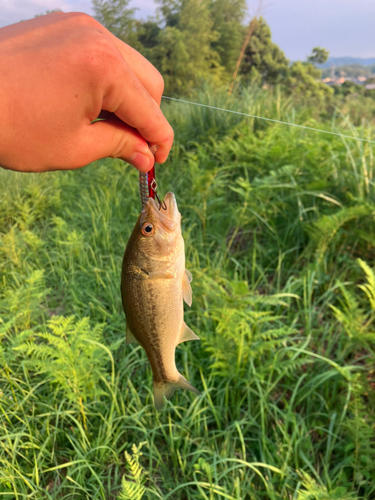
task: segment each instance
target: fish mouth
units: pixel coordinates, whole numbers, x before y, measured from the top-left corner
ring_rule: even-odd
[[[160,211],[165,215],[171,219],[176,222],[179,222],[180,217],[180,213],[179,213],[175,196],[172,192],[168,192],[165,197]],[[166,207],[166,209],[163,208]]]
[[[146,217],[146,213],[150,210],[165,227],[172,231],[176,230],[180,223],[181,216],[178,210],[176,199],[174,193],[168,192],[165,197],[161,207],[158,201],[154,199],[149,198],[147,203],[143,211],[144,215],[141,222],[142,222],[144,217]]]

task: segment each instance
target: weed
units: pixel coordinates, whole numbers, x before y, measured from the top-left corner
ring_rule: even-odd
[[[174,191],[181,211],[188,269],[193,273],[193,306],[185,312],[187,322],[203,341],[178,347],[177,362],[189,380],[203,392],[201,398],[180,391],[160,414],[153,407],[151,371],[142,348],[125,345],[125,322],[120,299],[120,271],[123,252],[140,208],[137,172],[119,160],[102,160],[79,171],[26,175],[1,171],[0,282],[0,494],[11,499],[209,499],[250,500],[271,499],[371,499],[375,496],[374,387],[374,208],[375,204],[373,146],[330,136],[175,103],[162,104],[176,131],[177,141],[166,165],[156,167],[160,192]],[[310,107],[294,107],[295,101],[265,92],[243,91],[240,99],[222,94],[212,95],[206,88],[198,97],[202,102],[331,130]],[[335,130],[370,138],[374,132],[368,124],[355,127],[345,115],[336,114]]]

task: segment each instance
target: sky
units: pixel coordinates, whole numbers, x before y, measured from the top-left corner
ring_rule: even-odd
[[[310,54],[313,47],[318,46],[326,48],[332,57],[350,56],[367,58],[375,56],[375,0],[263,0],[261,14],[270,25],[273,39],[285,53],[290,60],[304,59]],[[91,0],[0,0],[0,27],[33,17],[46,11],[59,8],[65,12],[74,11],[80,11],[93,15]],[[136,16],[144,19],[154,14],[157,7],[153,0],[131,0],[130,6],[138,8]],[[259,0],[248,0],[249,12],[256,12]]]

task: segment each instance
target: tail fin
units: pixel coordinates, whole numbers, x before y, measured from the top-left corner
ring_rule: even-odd
[[[201,393],[188,382],[182,375],[178,373],[179,377],[177,381],[171,382],[154,382],[153,386],[154,392],[154,400],[155,408],[159,411],[163,408],[164,404],[164,395],[167,400],[171,399],[171,398],[177,389],[185,389],[200,395]]]

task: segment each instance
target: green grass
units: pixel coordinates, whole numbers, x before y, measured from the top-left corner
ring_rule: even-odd
[[[375,278],[373,269],[375,234],[374,146],[292,128],[229,117],[171,102],[164,109],[176,129],[177,142],[166,165],[157,167],[160,192],[174,191],[181,212],[188,268],[193,274],[193,307],[186,310],[186,322],[202,339],[177,348],[178,369],[203,393],[199,398],[181,390],[160,414],[153,407],[151,371],[143,349],[125,345],[125,323],[119,291],[121,261],[124,249],[140,209],[137,172],[119,160],[102,160],[79,171],[33,175],[0,171],[0,271],[0,496],[9,499],[243,499],[293,499],[298,500],[371,499],[375,497],[375,371],[374,360]],[[306,108],[294,110],[292,101],[248,94],[245,108],[252,113],[331,130]],[[354,128],[346,117],[336,121],[335,131],[372,138],[372,127]],[[210,97],[211,104],[241,108],[245,103]]]

